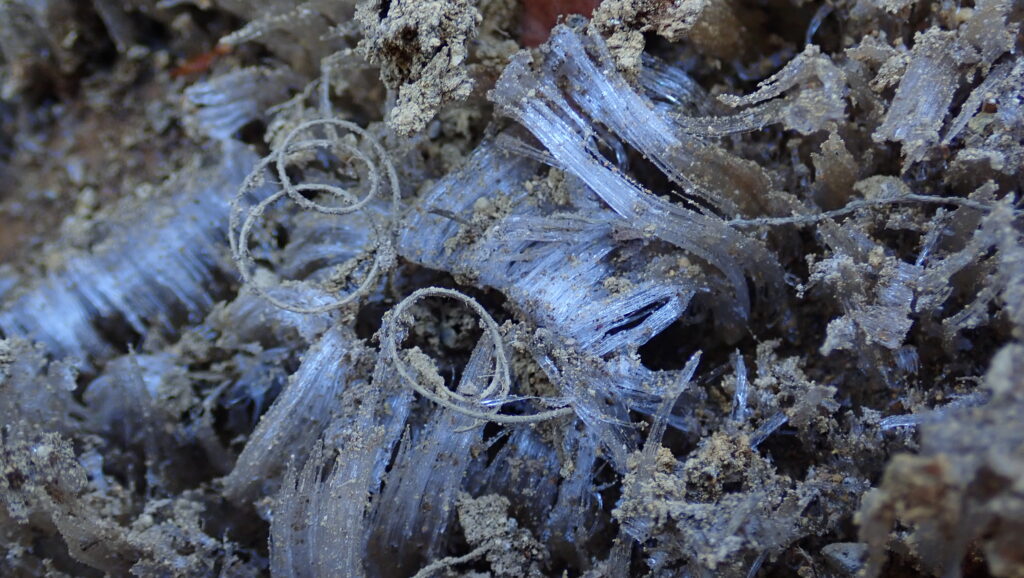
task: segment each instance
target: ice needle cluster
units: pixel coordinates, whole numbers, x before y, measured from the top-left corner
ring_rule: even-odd
[[[0,206],[11,225],[0,241],[0,389],[0,574],[15,576],[653,576],[1020,576],[1024,565],[1024,440],[1017,425],[1024,416],[1024,226],[1024,81],[1019,2],[864,0],[846,3],[608,0],[602,3],[402,0],[9,1],[0,2],[0,126],[0,169],[12,183]]]

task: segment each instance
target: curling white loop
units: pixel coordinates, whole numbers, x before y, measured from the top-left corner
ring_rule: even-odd
[[[370,144],[378,158],[386,159],[386,153],[381,145],[363,129],[351,122],[338,119],[318,119],[301,124],[292,130],[286,137],[278,150],[274,163],[278,181],[288,197],[304,208],[325,214],[342,215],[351,213],[362,209],[377,196],[380,186],[380,175],[372,160],[362,151],[346,144],[338,138],[332,139],[295,140],[303,132],[320,126],[342,128],[360,136]],[[320,148],[328,148],[347,153],[364,164],[368,170],[367,193],[363,198],[346,206],[336,207],[318,204],[300,193],[325,193],[332,196],[350,200],[351,196],[345,189],[332,185],[316,183],[305,183],[295,186],[287,172],[288,161],[299,153]],[[394,191],[397,187],[397,175],[391,184]]]
[[[255,262],[249,247],[249,241],[253,228],[269,206],[285,197],[307,210],[330,215],[344,215],[365,209],[379,194],[381,186],[380,170],[371,157],[362,150],[341,140],[336,129],[344,129],[361,137],[369,146],[385,172],[392,195],[390,219],[395,219],[399,210],[400,196],[397,173],[382,145],[362,127],[341,119],[323,118],[302,123],[291,131],[280,146],[259,162],[244,182],[232,203],[229,241],[232,254],[245,284],[277,307],[299,313],[315,314],[330,311],[346,306],[370,291],[381,274],[390,268],[396,258],[392,246],[393,226],[389,224],[386,231],[373,218],[368,219],[376,236],[373,260],[364,278],[354,291],[327,304],[312,306],[289,303],[271,294],[274,287],[254,277]],[[301,153],[324,148],[346,155],[367,167],[366,193],[360,200],[343,187],[322,183],[294,183],[287,173],[288,162]],[[267,170],[275,176],[279,189],[246,210],[242,206],[246,195],[263,184]],[[324,194],[341,200],[346,204],[339,206],[327,206],[309,199],[304,194]],[[332,138],[299,139],[300,135],[319,126]],[[291,284],[302,283],[297,281],[287,281]]]
[[[458,291],[435,287],[416,290],[393,308],[386,317],[381,339],[383,354],[389,358],[403,383],[424,397],[442,406],[464,415],[485,421],[508,424],[534,423],[572,414],[575,410],[566,406],[529,415],[507,415],[498,413],[503,405],[515,400],[510,395],[511,379],[508,359],[499,327],[493,318],[476,300]],[[417,302],[428,297],[446,297],[460,301],[470,307],[478,316],[486,339],[490,340],[493,348],[494,370],[486,387],[472,395],[464,395],[443,386],[432,388],[422,385],[419,379],[400,356],[399,341],[412,317],[408,310]]]

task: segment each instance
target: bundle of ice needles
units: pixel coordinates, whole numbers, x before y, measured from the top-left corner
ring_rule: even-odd
[[[1020,2],[648,0],[561,1],[499,0],[42,0],[0,1],[0,169],[8,186],[0,197],[0,576],[325,576],[1024,576],[1024,220],[1024,65]]]

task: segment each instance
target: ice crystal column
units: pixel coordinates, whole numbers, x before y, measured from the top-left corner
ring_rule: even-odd
[[[225,279],[230,266],[225,257],[228,204],[256,157],[238,142],[225,142],[218,163],[191,174],[179,174],[163,186],[166,200],[139,206],[126,202],[121,218],[110,226],[112,234],[87,253],[69,254],[65,265],[11,292],[0,313],[0,330],[4,335],[25,337],[42,343],[56,356],[72,355],[83,359],[107,357],[130,342],[153,333],[172,337],[182,325],[199,323],[228,285]]]

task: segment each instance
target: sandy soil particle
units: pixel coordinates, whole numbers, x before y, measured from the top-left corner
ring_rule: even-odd
[[[423,1],[399,0],[385,4],[379,0],[370,0],[357,7],[356,18],[361,25],[365,36],[358,48],[370,62],[381,66],[381,79],[391,90],[397,90],[397,103],[388,116],[388,124],[401,135],[421,131],[443,106],[463,100],[471,94],[473,84],[465,65],[469,55],[469,41],[476,37],[481,15],[470,0],[445,1],[441,0]]]

